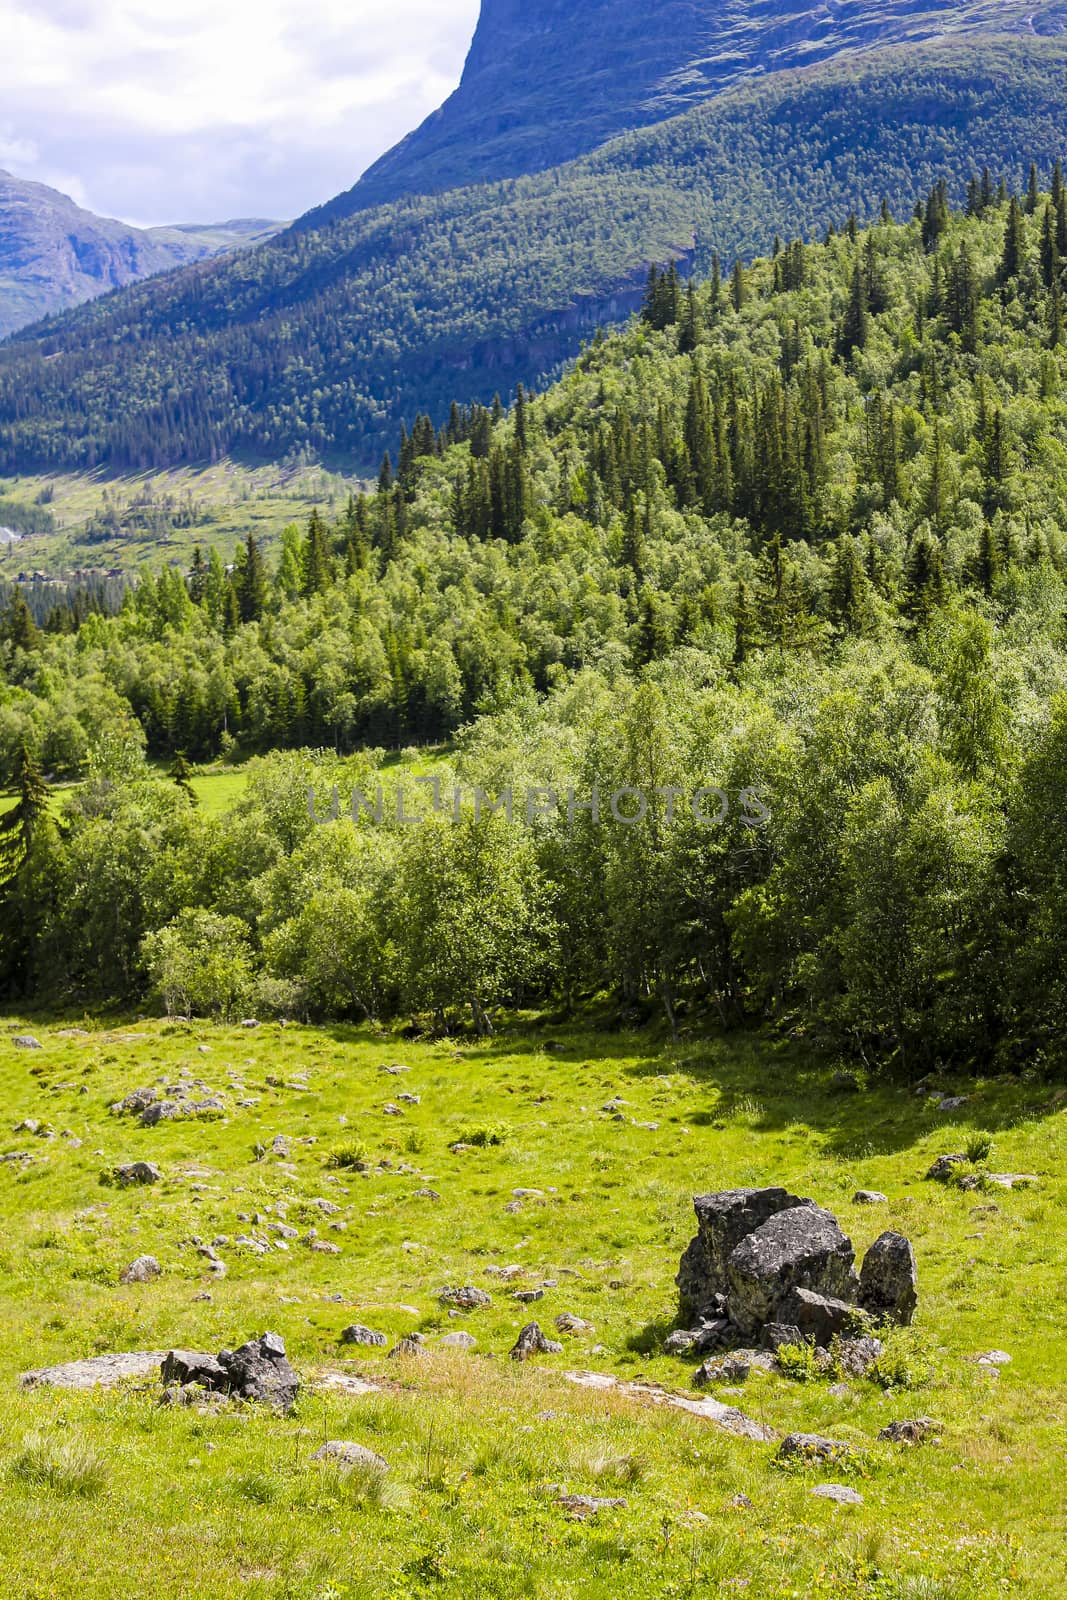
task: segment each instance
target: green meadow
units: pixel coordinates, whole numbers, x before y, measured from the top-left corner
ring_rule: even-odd
[[[966,1106],[946,1115],[933,1095],[878,1080],[851,1094],[798,1046],[775,1047],[749,1036],[672,1045],[635,1033],[576,1031],[530,1016],[490,1041],[411,1039],[367,1028],[229,1027],[123,1018],[72,1024],[10,1021],[0,1046],[4,1116],[0,1169],[0,1495],[0,1569],[24,1600],[108,1600],[132,1594],[208,1600],[421,1600],[421,1596],[640,1597],[724,1596],[936,1600],[1065,1595],[1063,1457],[1067,1378],[1062,1359],[1067,1095],[1037,1081],[971,1083]],[[564,1375],[584,1371],[691,1395],[694,1365],[662,1353],[677,1313],[676,1262],[693,1231],[691,1196],[705,1190],[781,1183],[835,1211],[861,1251],[886,1227],[907,1232],[918,1254],[921,1301],[915,1328],[895,1333],[867,1379],[760,1371],[718,1397],[781,1435],[802,1429],[850,1444],[846,1467],[783,1469],[776,1449],[633,1394],[579,1388]],[[155,1378],[86,1393],[19,1386],[25,1370],[113,1351],[230,1348],[269,1329],[282,1334],[304,1388],[289,1418],[248,1407],[162,1408]],[[222,1095],[223,1114],[144,1127],[109,1108],[136,1088],[184,1083]],[[935,1156],[991,1142],[990,1171],[1035,1174],[1039,1188],[967,1192],[923,1180]],[[387,1460],[389,1473],[347,1471],[311,1459],[325,1440],[359,1442]],[[878,1440],[888,1423],[920,1416],[943,1425],[936,1442],[906,1448]],[[507,1354],[532,1316],[565,1350],[518,1365]],[[107,1181],[117,1163],[156,1162],[161,1182],[126,1190]],[[492,1305],[452,1316],[438,1299],[444,1286],[481,1287]],[[626,1502],[579,1522],[558,1501],[562,1492]],[[157,1257],[163,1275],[147,1285],[121,1285],[122,1270],[144,1253]],[[355,1322],[387,1335],[386,1349],[351,1348],[339,1336]],[[863,1504],[838,1506],[811,1493],[824,1482],[857,1489]],[[387,1348],[414,1331],[424,1335],[426,1356],[388,1359]],[[469,1352],[439,1348],[440,1337],[462,1329],[478,1341]],[[555,1333],[564,1312],[592,1325],[576,1337]],[[358,1397],[335,1387],[337,1373],[374,1385]],[[858,1188],[882,1190],[887,1205],[854,1206]],[[218,1240],[222,1277],[197,1249]],[[976,1363],[994,1349],[1012,1358],[998,1369]],[[543,1292],[531,1308],[513,1295]],[[15,1047],[30,1032],[42,1049]]]

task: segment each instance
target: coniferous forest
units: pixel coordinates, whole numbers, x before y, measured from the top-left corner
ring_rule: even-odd
[[[251,538],[232,567],[213,549],[129,589],[117,614],[75,600],[36,617],[17,592],[4,612],[0,760],[19,801],[2,822],[4,982],[9,994],[76,1002],[157,992],[181,1010],[345,1017],[465,1013],[485,1032],[500,1005],[614,996],[625,1015],[660,1014],[671,1028],[701,1011],[734,1028],[761,1019],[870,1063],[1064,1066],[1067,887],[1067,544],[1067,190],[1059,163],[1014,193],[987,171],[973,176],[961,211],[938,183],[905,215],[777,243],[770,257],[687,282],[673,266],[651,271],[640,316],[618,335],[598,336],[557,386],[494,408],[456,406],[442,430],[422,416],[382,465],[376,493],[354,498],[339,521],[291,529],[270,563]],[[389,820],[412,769],[385,754],[431,742],[448,746],[433,772],[442,788],[574,791],[579,803],[533,819],[467,806],[410,828]],[[204,815],[189,787],[190,762],[259,754],[247,791],[225,818]],[[384,820],[311,821],[309,787],[385,789]],[[599,826],[585,804],[595,788],[656,796],[640,826]],[[683,798],[714,787],[731,802],[719,827],[700,826]],[[83,780],[60,801],[43,777]],[[759,828],[737,801],[757,797]]]

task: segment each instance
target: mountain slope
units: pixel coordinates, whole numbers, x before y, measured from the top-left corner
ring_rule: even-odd
[[[959,4],[952,0],[835,0],[814,7],[806,0],[664,0],[652,9],[642,0],[532,0],[485,0],[460,87],[441,109],[373,166],[353,189],[308,216],[298,226],[313,227],[405,194],[437,192],[465,184],[541,171],[588,152],[621,132],[670,118],[743,81],[880,46],[970,33],[1055,35],[1067,28],[1067,4],[1059,0],[1037,6],[1001,0]]]
[[[809,235],[852,210],[873,216],[884,193],[899,216],[943,174],[960,190],[972,164],[1022,177],[1031,156],[1046,172],[1067,145],[1067,41],[1022,39],[916,45],[737,88],[683,117],[613,142],[591,156],[546,174],[378,207],[310,234],[292,231],[254,252],[190,268],[77,311],[55,325],[28,331],[0,350],[0,470],[100,465],[139,470],[239,451],[274,460],[299,447],[369,468],[420,408],[442,416],[453,398],[485,397],[550,372],[601,322],[622,318],[638,303],[648,262],[688,252],[700,269],[716,248],[727,258],[768,247],[775,233]]]
[[[207,226],[189,225],[144,230],[88,212],[54,189],[0,172],[0,338],[47,315],[161,272],[237,248],[258,244],[278,231],[279,224],[260,220],[242,220]]]

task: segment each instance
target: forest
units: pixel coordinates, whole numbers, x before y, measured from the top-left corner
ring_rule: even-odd
[[[612,141],[591,155],[534,176],[409,198],[288,232],[258,250],[165,276],[26,330],[0,348],[0,471],[145,470],[192,462],[216,462],[231,452],[262,462],[309,450],[333,465],[370,470],[419,409],[442,425],[453,397],[482,401],[558,373],[596,327],[624,315],[649,261],[685,257],[707,274],[715,250],[726,263],[770,250],[774,234],[808,237],[850,211],[873,222],[884,197],[897,215],[943,175],[960,202],[969,165],[1026,178],[1021,151],[1049,171],[1061,147],[1067,49],[1061,39],[1022,36],[895,47],[736,88],[682,116]]]
[[[338,521],[290,528],[271,567],[251,537],[232,567],[208,550],[184,573],[166,568],[127,591],[117,613],[67,599],[38,621],[17,592],[1,617],[0,763],[17,802],[0,822],[2,977],[9,994],[73,1006],[152,995],[179,1014],[408,1018],[489,1032],[502,1006],[608,1004],[619,1018],[659,1017],[675,1033],[700,1014],[733,1028],[761,1022],[868,1067],[1064,1070],[1067,912],[1067,387],[1067,190],[1059,163],[1019,187],[976,173],[958,211],[939,182],[895,220],[887,203],[869,228],[850,215],[815,240],[777,241],[768,257],[686,282],[672,265],[651,271],[641,314],[620,334],[596,337],[559,384],[510,405],[455,407],[442,428],[420,416],[369,496],[354,497]],[[607,826],[587,809],[528,818],[447,805],[416,827],[396,821],[398,791],[429,770],[442,789],[640,790],[654,799],[639,826]],[[207,816],[190,791],[190,762],[253,758],[246,792],[225,816]],[[385,792],[384,816],[313,820],[307,794],[334,786]],[[763,827],[736,806],[710,830],[677,798],[710,788],[759,797]],[[442,747],[428,770],[411,750],[431,745]],[[45,778],[80,780],[60,797]]]

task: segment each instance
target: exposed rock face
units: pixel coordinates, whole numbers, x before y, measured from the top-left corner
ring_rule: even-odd
[[[773,1217],[784,1211],[810,1204],[782,1189],[743,1189],[699,1196],[693,1200],[699,1231],[683,1256],[676,1281],[684,1301],[699,1315],[715,1315],[729,1288],[727,1264],[734,1249],[746,1238]]]
[[[911,1325],[918,1304],[918,1280],[916,1259],[911,1244],[903,1235],[891,1231],[883,1234],[872,1246],[864,1260],[860,1279],[859,1302],[863,1309],[878,1318],[894,1321],[902,1325]]]
[[[854,1249],[832,1215],[811,1204],[780,1213],[748,1236],[730,1254],[728,1266],[730,1320],[745,1334],[756,1334],[767,1322],[796,1321],[796,1316],[782,1311],[796,1289],[808,1289],[833,1298],[855,1297]]]
[[[910,1323],[917,1305],[917,1270],[911,1245],[901,1234],[885,1233],[869,1251],[861,1277],[857,1277],[853,1244],[830,1212],[781,1188],[738,1190],[696,1197],[694,1204],[700,1230],[683,1255],[677,1280],[684,1310],[696,1312],[691,1328],[674,1331],[666,1340],[666,1353],[701,1355],[745,1341],[761,1341],[769,1350],[807,1341],[823,1349],[857,1331],[857,1314],[862,1310],[879,1319]]]
[[[269,1332],[257,1339],[247,1343],[234,1352],[222,1351],[217,1358],[225,1373],[229,1391],[243,1399],[271,1405],[282,1411],[289,1411],[295,1402],[299,1388],[299,1379],[287,1359],[285,1346],[280,1336]]]
[[[369,169],[355,188],[312,215],[314,225],[410,193],[432,193],[456,186],[538,171],[591,150],[618,133],[671,118],[742,80],[796,66],[805,67],[881,43],[929,39],[952,30],[1056,32],[1058,5],[1039,13],[1003,0],[992,6],[961,6],[954,0],[929,0],[920,8],[894,0],[878,0],[862,6],[813,7],[801,0],[741,0],[728,6],[717,0],[663,0],[652,10],[631,0],[484,0],[461,84],[444,106]]]

